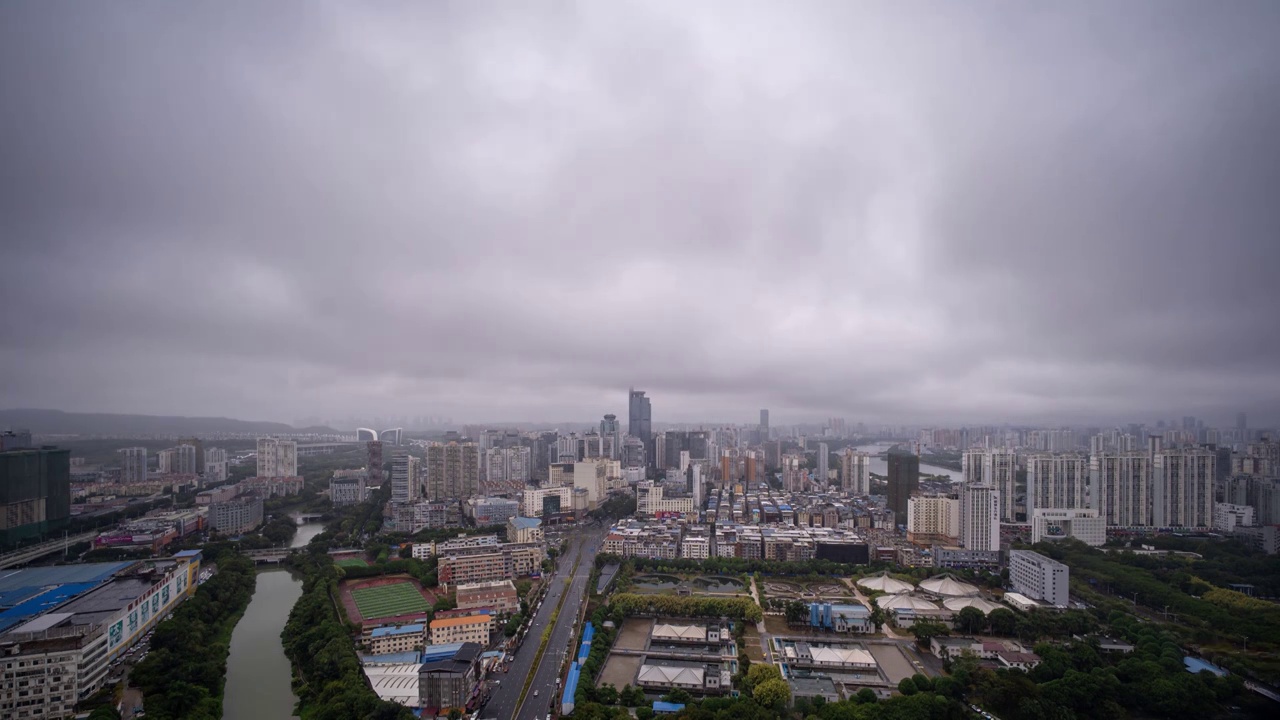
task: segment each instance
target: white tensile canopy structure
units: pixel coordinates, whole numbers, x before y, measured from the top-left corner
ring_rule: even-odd
[[[937,596],[944,597],[957,597],[974,596],[979,594],[978,588],[970,584],[961,581],[949,574],[942,574],[920,582],[920,589]]]
[[[925,611],[940,609],[932,602],[919,596],[908,594],[899,594],[877,599],[878,604],[880,608],[887,611],[900,610]]]
[[[954,612],[958,612],[966,607],[973,607],[979,610],[985,614],[989,614],[994,610],[1004,607],[1002,605],[974,596],[967,597],[955,597],[949,598],[943,601],[944,607]]]
[[[913,588],[912,584],[890,577],[886,571],[878,575],[870,576],[858,580],[856,584],[860,587],[866,590],[884,592],[890,594],[900,594],[910,592]]]

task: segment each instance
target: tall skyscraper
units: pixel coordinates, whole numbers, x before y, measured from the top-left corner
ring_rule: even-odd
[[[408,504],[417,501],[420,496],[418,479],[419,471],[419,460],[404,450],[393,450],[391,473],[391,502],[395,503]]]
[[[760,416],[759,427],[762,441],[768,440],[769,434],[769,409],[760,409]]]
[[[607,457],[615,460],[620,459],[622,450],[622,436],[620,424],[615,414],[606,414],[600,424],[600,434],[604,440],[607,452]]]
[[[1036,509],[1082,509],[1091,507],[1088,492],[1089,467],[1087,455],[1070,453],[1060,454],[1038,453],[1027,456],[1027,515],[1029,519]]]
[[[148,453],[146,447],[128,447],[118,451],[122,456],[122,469],[121,482],[127,484],[143,483],[147,480],[148,462]]]
[[[895,514],[895,524],[904,525],[907,520],[907,499],[918,490],[919,480],[919,457],[911,453],[895,449],[889,452],[887,464],[888,508]]]
[[[1242,433],[1247,430],[1247,417],[1245,412],[1238,412],[1236,418],[1236,429]],[[1242,437],[1241,440],[1243,441],[1246,439]]]
[[[965,452],[962,457],[963,478],[966,484],[989,485],[996,489],[1000,502],[1000,514],[1001,522],[1010,523],[1016,522],[1016,497],[1018,464],[1016,452],[1008,449],[979,449]]]
[[[297,445],[295,441],[272,438],[258,438],[257,443],[257,477],[292,477],[297,476]]]
[[[1213,523],[1214,491],[1216,453],[1206,449],[1189,447],[1164,450],[1156,454],[1152,469],[1153,478],[1152,491],[1153,524],[1157,527],[1181,527],[1194,528],[1211,527]]]
[[[1147,451],[1130,452],[1107,452],[1094,455],[1090,460],[1090,480],[1093,505],[1107,526],[1126,527],[1151,526],[1150,504],[1151,500],[1151,458]]]
[[[998,551],[1000,547],[1000,505],[999,491],[989,484],[972,484],[967,482],[960,488],[961,522],[961,542],[967,550]]]
[[[870,482],[869,471],[870,457],[869,453],[857,451],[853,448],[846,448],[841,454],[841,463],[840,480],[843,491],[853,495],[866,495],[870,493]]]
[[[629,419],[627,433],[642,440],[648,449],[652,436],[650,399],[645,396],[645,392],[632,389],[629,392]]]
[[[818,482],[821,487],[825,487],[829,482],[829,446],[825,443],[819,443],[817,453],[817,468]]]

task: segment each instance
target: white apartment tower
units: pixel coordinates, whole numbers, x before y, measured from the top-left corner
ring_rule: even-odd
[[[391,482],[391,502],[395,503],[406,504],[412,503],[418,500],[420,495],[418,479],[419,471],[419,459],[403,451],[397,451],[392,455]]]
[[[1089,458],[1082,454],[1055,454],[1044,453],[1028,455],[1027,460],[1027,514],[1029,519],[1036,509],[1085,509],[1090,507],[1088,487],[1089,471]]]
[[[256,473],[257,477],[297,477],[297,445],[295,441],[272,438],[258,438],[257,443],[257,449],[256,460],[257,464]]]
[[[1151,488],[1152,478],[1151,455],[1146,451],[1108,452],[1092,456],[1090,460],[1091,498],[1096,510],[1107,526],[1124,527],[1143,527],[1152,525],[1151,510]]]
[[[961,542],[967,550],[1000,551],[1000,492],[991,485],[976,485],[964,483],[960,490]]]
[[[870,457],[869,453],[858,451],[852,448],[846,448],[841,456],[841,481],[843,490],[852,495],[870,495],[870,478],[869,469]]]
[[[1018,459],[1015,451],[1008,449],[984,449],[964,452],[963,465],[964,481],[969,484],[983,484],[992,486],[997,490],[1000,498],[1000,522],[1011,523],[1016,522],[1016,488],[1018,465]]]
[[[817,460],[818,486],[824,488],[829,484],[829,446],[825,443],[819,443],[817,451]],[[748,481],[754,481],[754,478],[748,478]]]
[[[1152,470],[1152,522],[1157,527],[1173,527],[1206,528],[1212,526],[1214,517],[1214,490],[1216,455],[1213,451],[1202,448],[1178,448],[1161,450],[1155,454]]]
[[[907,519],[908,541],[915,543],[927,544],[938,543],[953,544],[959,540],[961,532],[961,521],[960,502],[958,498],[949,496],[929,496],[919,495],[908,498]]]

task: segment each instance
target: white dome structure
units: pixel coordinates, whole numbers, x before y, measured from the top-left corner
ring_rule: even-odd
[[[910,593],[904,593],[877,599],[878,604],[881,609],[888,611],[900,610],[927,611],[940,609],[933,602]]]
[[[979,610],[985,614],[989,614],[994,610],[1004,607],[996,603],[974,596],[968,596],[966,597],[952,597],[943,601],[943,606],[947,609],[957,613],[965,607],[973,607]]]
[[[979,594],[978,588],[970,584],[961,581],[949,574],[942,574],[920,582],[920,589],[939,597],[958,597],[975,596]]]
[[[859,579],[856,584],[865,590],[882,592],[895,595],[909,592],[914,589],[913,585],[891,577],[886,573],[870,576]]]

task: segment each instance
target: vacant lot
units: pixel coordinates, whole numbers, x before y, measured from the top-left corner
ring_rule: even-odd
[[[878,664],[879,668],[890,684],[895,685],[903,678],[913,676],[917,671],[900,648],[893,645],[870,644],[868,649]]]
[[[642,656],[624,656],[612,654],[607,661],[605,666],[598,679],[598,685],[611,684],[620,689],[629,684],[634,684],[639,669],[642,662]]]
[[[654,623],[653,619],[629,618],[623,624],[616,641],[614,647],[623,650],[644,650]]]
[[[352,591],[352,596],[362,617],[368,619],[388,617],[428,611],[431,607],[415,586],[407,582],[402,582],[374,587],[361,588]]]

